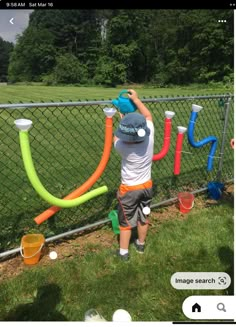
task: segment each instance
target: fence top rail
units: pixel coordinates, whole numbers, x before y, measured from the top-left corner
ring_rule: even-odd
[[[112,104],[112,100],[105,100],[97,101],[93,100],[95,101],[83,101],[71,102],[73,101],[67,102],[52,102],[28,103],[4,104],[0,104],[0,109],[23,109],[27,108],[44,107],[55,107],[76,106],[98,105],[110,105]],[[216,95],[196,96],[191,96],[171,97],[149,98],[141,98],[142,102],[165,102],[176,101],[206,99],[215,99],[220,98],[229,99],[233,98],[233,94],[224,94],[220,95]]]

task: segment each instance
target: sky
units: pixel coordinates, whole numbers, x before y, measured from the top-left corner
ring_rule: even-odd
[[[15,43],[16,41],[16,36],[17,34],[21,34],[28,25],[29,18],[29,14],[34,10],[25,10],[19,9],[21,10],[0,10],[0,37],[1,37],[6,41],[12,42]],[[10,21],[11,18],[13,18],[12,22],[15,24],[11,24]]]

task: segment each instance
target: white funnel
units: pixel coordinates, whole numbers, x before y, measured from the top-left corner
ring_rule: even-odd
[[[177,126],[178,132],[178,133],[182,134],[186,132],[187,130],[187,128],[182,126]]]
[[[170,111],[165,111],[165,114],[166,118],[172,119],[175,114],[174,112]]]
[[[18,129],[22,131],[27,131],[31,128],[32,124],[32,121],[28,119],[18,119],[14,121],[15,124]]]
[[[117,110],[113,108],[104,108],[103,110],[107,118],[108,117],[113,117]]]
[[[194,112],[198,112],[203,109],[203,107],[195,104],[192,104],[192,111]]]

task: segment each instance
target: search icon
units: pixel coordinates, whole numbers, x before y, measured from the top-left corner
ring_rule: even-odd
[[[226,312],[225,305],[222,303],[218,303],[217,305],[217,309],[220,311],[222,311]]]

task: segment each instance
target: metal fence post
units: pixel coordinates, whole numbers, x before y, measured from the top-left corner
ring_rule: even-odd
[[[225,111],[224,121],[224,125],[222,133],[222,140],[220,152],[220,157],[219,161],[218,170],[216,176],[216,180],[220,180],[221,179],[223,164],[224,151],[226,136],[226,134],[228,126],[228,121],[230,106],[231,97],[228,97],[224,107]]]

